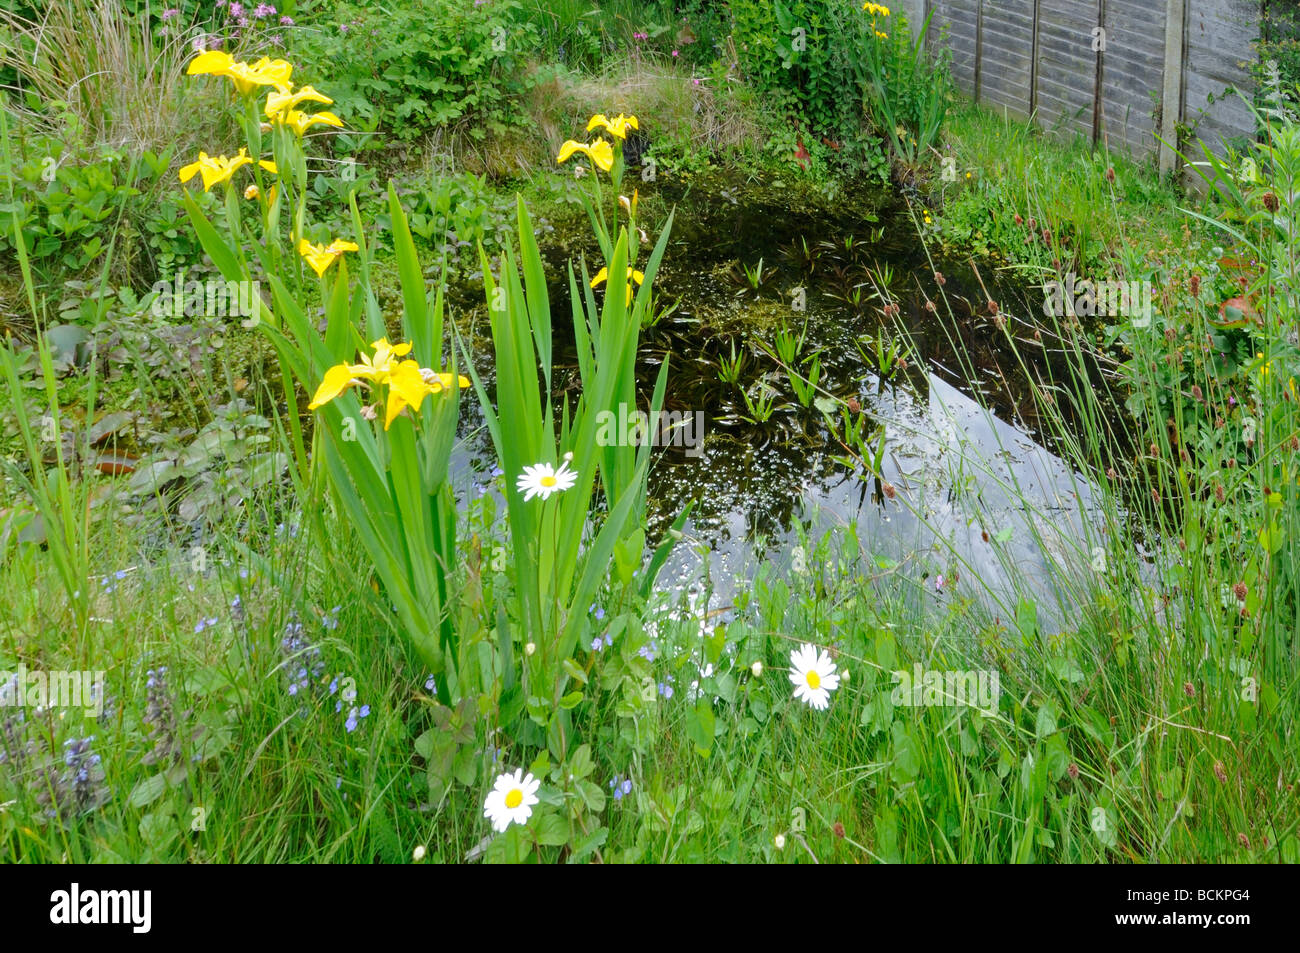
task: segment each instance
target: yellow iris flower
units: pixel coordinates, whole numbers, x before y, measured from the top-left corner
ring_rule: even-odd
[[[287,93],[290,87],[290,78],[293,69],[293,65],[282,59],[271,60],[265,56],[253,64],[237,61],[223,50],[202,52],[192,60],[187,69],[187,75],[210,74],[229,77],[239,92],[246,94],[258,86],[273,86],[282,93]]]
[[[470,381],[461,374],[456,380],[451,374],[435,372],[422,368],[412,359],[400,363],[387,379],[389,390],[385,418],[385,431],[407,405],[418,412],[425,396],[437,394],[458,384],[462,389],[470,386]]]
[[[406,342],[391,346],[386,337],[371,343],[371,347],[374,352],[373,358],[364,354],[360,356],[361,364],[356,367],[358,375],[377,382],[384,382],[395,367],[394,358],[404,357],[410,352],[412,345]]]
[[[335,114],[325,111],[313,114],[307,114],[297,110],[289,109],[275,115],[276,119],[293,129],[297,136],[302,137],[311,125],[318,123],[340,128],[344,126],[343,121]]]
[[[282,113],[295,111],[302,102],[312,101],[324,104],[333,104],[333,100],[317,91],[311,85],[301,87],[297,92],[290,93],[286,91],[269,93],[267,99],[264,110],[267,117],[271,119],[278,119]]]
[[[468,388],[470,381],[462,375],[455,376],[423,369],[414,360],[394,361],[411,350],[410,342],[390,345],[385,337],[371,343],[374,356],[360,355],[361,364],[342,364],[329,368],[308,407],[313,410],[336,398],[353,386],[365,381],[387,385],[388,391],[384,429],[388,430],[392,422],[407,405],[418,411],[425,397],[456,386]]]
[[[627,302],[630,306],[633,294],[632,281],[639,285],[643,284],[644,274],[628,266],[627,273]],[[592,279],[590,283],[593,289],[608,279],[608,272],[606,267],[602,267]]]
[[[211,157],[201,150],[197,161],[183,167],[179,171],[180,182],[186,183],[197,174],[201,174],[205,193],[213,186],[229,180],[237,169],[254,162],[247,154],[247,149],[241,147],[238,155],[230,158],[223,156]],[[273,174],[277,172],[275,164],[267,160],[259,160],[259,165]]]
[[[395,357],[402,357],[410,351],[411,346],[409,342],[391,346],[385,337],[370,344],[374,353],[373,357],[362,353],[359,364],[342,364],[329,368],[307,408],[312,410],[334,399],[355,384],[365,380],[377,383],[386,383],[396,366]]]
[[[577,152],[583,153],[601,170],[607,172],[613,167],[613,147],[608,141],[598,138],[595,142],[588,145],[569,140],[564,143],[557,158],[557,164],[564,162]]]
[[[862,9],[872,14],[873,16],[878,15],[887,17],[891,15],[890,11],[887,7],[871,2],[866,2]]]
[[[313,244],[305,239],[301,239],[298,246],[299,253],[321,278],[324,273],[343,252],[359,250],[359,246],[354,243],[345,240],[337,239],[327,246]]]
[[[625,116],[621,113],[611,121],[603,114],[596,114],[589,120],[587,131],[592,131],[598,126],[602,126],[610,135],[625,141],[628,129],[640,130],[636,116]]]

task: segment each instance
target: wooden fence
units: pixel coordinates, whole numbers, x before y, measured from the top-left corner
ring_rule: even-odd
[[[951,51],[953,76],[957,86],[978,101],[1067,133],[1076,132],[1113,148],[1125,148],[1140,156],[1158,153],[1161,170],[1173,169],[1177,158],[1165,143],[1176,143],[1181,123],[1213,147],[1224,139],[1254,135],[1254,124],[1246,105],[1229,89],[1239,89],[1248,99],[1254,86],[1250,71],[1259,32],[1260,2],[1249,0],[899,0],[898,5],[916,29],[933,10],[929,41],[933,49],[942,43]]]

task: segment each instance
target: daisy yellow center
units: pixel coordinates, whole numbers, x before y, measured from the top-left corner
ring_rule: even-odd
[[[507,808],[516,808],[522,803],[523,797],[522,789],[513,789],[507,793],[505,800],[505,804]]]
[[[551,487],[556,485],[558,481],[554,476],[549,475],[541,477],[540,484],[545,487]]]
[[[816,671],[809,671],[806,675],[806,681],[809,687],[814,690],[819,688],[821,681],[820,677]]]

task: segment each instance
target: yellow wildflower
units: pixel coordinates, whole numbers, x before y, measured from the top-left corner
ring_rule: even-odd
[[[273,92],[268,94],[264,110],[266,116],[271,119],[277,119],[283,112],[296,110],[301,103],[307,101],[313,101],[325,104],[332,104],[333,100],[316,91],[311,85],[301,87],[297,92]]]
[[[385,337],[371,343],[374,355],[360,354],[360,364],[340,364],[328,369],[309,406],[312,411],[336,398],[353,386],[365,381],[386,385],[388,389],[384,429],[388,430],[393,420],[408,406],[418,411],[425,397],[458,386],[465,389],[470,386],[469,380],[462,375],[455,376],[422,368],[413,360],[395,361],[411,350],[410,342],[390,345]]]
[[[241,148],[237,156],[229,158],[223,156],[211,157],[201,150],[197,161],[183,167],[179,171],[180,182],[185,183],[199,173],[202,177],[205,193],[213,186],[229,180],[237,169],[254,162],[247,154],[247,148]],[[258,164],[272,173],[276,171],[275,163],[260,159]]]
[[[564,143],[557,158],[557,164],[562,163],[568,159],[576,152],[580,152],[586,155],[600,170],[607,172],[613,167],[613,152],[612,145],[605,140],[599,138],[594,142],[588,145],[569,140]]]
[[[359,251],[359,246],[352,242],[341,240],[335,240],[328,246],[316,245],[309,242],[305,239],[301,239],[298,246],[299,253],[321,278],[324,273],[344,251]]]
[[[627,303],[630,305],[633,293],[632,281],[635,281],[637,285],[643,284],[644,274],[628,266],[627,273]],[[590,283],[593,289],[608,279],[608,271],[606,267],[602,267],[592,279]]]
[[[333,113],[325,111],[313,114],[307,114],[297,110],[289,109],[277,115],[277,119],[294,130],[297,136],[302,137],[308,128],[313,124],[318,123],[340,128],[344,126],[343,121]]]
[[[874,16],[878,15],[886,17],[890,16],[890,10],[886,7],[872,2],[868,2],[863,5],[863,10],[868,12]]]
[[[239,92],[246,94],[258,86],[272,86],[284,94],[288,92],[293,65],[282,59],[271,60],[264,56],[255,65],[235,60],[227,52],[217,50],[201,53],[192,60],[187,69],[187,75],[209,74],[229,77]]]
[[[592,131],[598,126],[602,126],[610,135],[622,140],[626,139],[628,129],[640,130],[636,116],[625,116],[621,113],[616,117],[610,120],[603,114],[597,114],[590,118],[586,131]]]

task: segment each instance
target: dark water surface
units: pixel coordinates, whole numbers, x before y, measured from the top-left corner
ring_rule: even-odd
[[[1028,280],[953,262],[939,263],[942,289],[905,206],[884,204],[876,194],[845,195],[836,203],[810,201],[788,187],[717,182],[664,188],[659,197],[678,207],[671,239],[655,285],[658,299],[678,307],[643,334],[638,367],[645,405],[662,361],[670,361],[665,410],[703,417],[703,445],[657,449],[650,478],[651,533],[661,533],[689,502],[695,504],[682,542],[660,579],[663,587],[696,591],[707,568],[713,605],[725,605],[761,558],[789,562],[797,524],[819,531],[855,521],[862,550],[916,581],[918,597],[942,600],[959,591],[1005,609],[1011,593],[1030,594],[1051,618],[1063,576],[1086,572],[1096,540],[1095,489],[1048,447],[1022,366],[987,308],[991,298],[1015,332],[1031,374],[1051,373],[1052,357],[1032,336],[1031,323],[1042,314],[1042,290]],[[816,407],[802,407],[778,362],[765,349],[783,325],[804,336],[803,357],[819,350],[822,391],[842,400],[854,399],[885,432],[886,447],[880,479],[839,462],[844,455]],[[576,386],[565,262],[585,247],[579,237],[543,236],[556,338],[556,391]],[[908,367],[883,379],[871,346],[859,344],[877,336],[910,347]],[[753,422],[740,389],[775,395],[769,420]],[[719,363],[737,353],[746,357],[738,384],[719,380]],[[761,258],[763,278],[756,289],[740,265],[757,269]],[[882,312],[887,301],[898,307],[891,317]],[[491,458],[484,433],[477,444]]]

